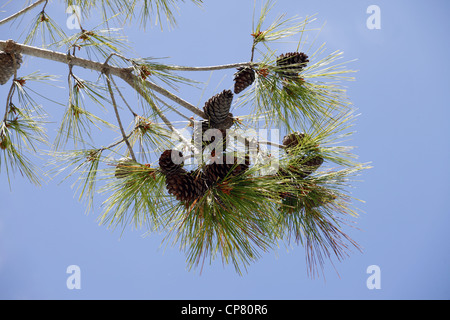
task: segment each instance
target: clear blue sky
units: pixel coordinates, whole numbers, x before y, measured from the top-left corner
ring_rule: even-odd
[[[159,248],[163,235],[142,236],[144,231],[127,229],[122,235],[97,225],[97,211],[86,216],[84,204],[78,201],[69,185],[52,181],[38,189],[17,175],[11,190],[3,170],[0,179],[0,298],[5,299],[450,299],[450,234],[447,229],[450,224],[450,207],[447,197],[450,192],[449,103],[450,73],[448,33],[450,29],[448,1],[368,1],[358,0],[336,1],[329,0],[311,1],[278,0],[273,12],[302,16],[318,14],[317,26],[327,22],[317,42],[326,42],[328,51],[343,50],[346,60],[358,59],[350,67],[358,70],[355,82],[348,83],[349,96],[361,114],[355,126],[356,132],[351,141],[362,162],[372,161],[373,169],[365,171],[353,192],[354,196],[367,202],[358,206],[365,212],[357,219],[359,229],[347,231],[364,249],[363,253],[355,253],[342,262],[335,264],[339,277],[328,262],[326,268],[326,280],[307,278],[303,247],[266,253],[241,276],[237,275],[232,266],[224,266],[219,262],[205,266],[202,274],[186,269],[185,256],[177,247]],[[209,65],[247,61],[249,53],[253,1],[206,1],[202,10],[190,4],[182,4],[177,29],[163,33],[157,28],[144,31],[131,27],[128,35],[137,55],[169,58],[170,63],[182,65]],[[37,70],[62,74],[63,82],[68,68],[39,59],[27,59],[20,72],[27,74]],[[81,267],[81,290],[68,290],[66,286],[66,267],[74,264]],[[381,30],[370,30],[366,28],[367,6],[377,4],[381,10]],[[381,270],[381,290],[369,290],[366,286],[366,268],[377,264]],[[55,20],[65,22],[65,8],[54,0],[48,12]],[[20,39],[21,29],[5,26],[0,27],[1,39]],[[188,101],[198,105],[201,99],[199,90],[183,90],[179,93]],[[208,88],[205,97],[220,87],[222,75],[218,74]],[[5,17],[20,8],[21,1],[13,1],[0,16]],[[66,91],[52,89],[48,94],[65,102]],[[6,100],[7,85],[0,87],[1,102]],[[287,51],[293,51],[294,44],[285,44]]]

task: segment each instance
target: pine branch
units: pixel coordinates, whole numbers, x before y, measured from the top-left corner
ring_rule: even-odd
[[[100,72],[106,71],[110,74],[120,78],[129,84],[134,88],[137,86],[134,84],[141,81],[138,76],[132,74],[133,67],[122,68],[109,65],[105,66],[104,63],[97,62],[90,60],[72,56],[70,58],[70,63],[76,66]],[[14,43],[15,48],[13,52],[20,52],[23,54],[67,64],[68,62],[68,58],[67,54],[45,49],[30,46],[16,43]],[[206,119],[206,116],[203,111],[174,94],[152,82],[147,79],[144,83],[146,87],[162,95],[189,110],[202,118]],[[4,49],[8,41],[0,40],[0,50]]]

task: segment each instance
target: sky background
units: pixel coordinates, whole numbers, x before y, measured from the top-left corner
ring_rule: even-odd
[[[355,252],[343,261],[335,263],[337,273],[327,261],[325,269],[326,278],[308,279],[303,247],[265,253],[240,277],[231,265],[223,266],[220,261],[204,266],[202,273],[187,270],[184,253],[176,247],[161,248],[162,233],[144,237],[144,231],[128,229],[122,234],[98,225],[97,218],[101,211],[85,214],[85,204],[79,202],[70,183],[59,184],[60,180],[50,181],[38,188],[17,174],[10,185],[3,169],[0,176],[0,298],[5,299],[450,299],[450,293],[450,207],[447,197],[450,193],[449,98],[450,49],[448,40],[450,3],[446,0],[418,1],[368,1],[358,0],[336,1],[329,0],[307,1],[279,0],[272,11],[274,15],[284,13],[302,16],[317,14],[316,27],[326,23],[316,43],[326,42],[327,52],[342,50],[346,60],[358,59],[347,67],[357,70],[356,81],[347,83],[349,97],[360,113],[351,142],[361,162],[372,162],[373,168],[363,172],[362,181],[354,184],[353,196],[366,202],[358,205],[363,212],[357,220],[358,229],[345,231],[364,248],[363,253]],[[158,27],[145,30],[132,26],[125,30],[137,56],[169,57],[166,62],[179,65],[202,66],[248,61],[250,51],[253,1],[206,1],[201,9],[189,3],[181,4],[177,28],[162,32]],[[232,73],[216,72],[202,97],[202,90],[182,89],[179,94],[186,100],[200,106],[205,98],[231,83]],[[26,58],[19,74],[28,74],[36,70],[62,75],[61,87],[66,85],[67,66],[35,58]],[[24,17],[22,24],[0,26],[0,39],[23,41],[22,29],[40,10],[36,9]],[[368,30],[366,8],[373,3],[381,8],[381,30]],[[81,290],[68,290],[66,267],[77,264],[81,269]],[[369,265],[378,265],[381,271],[381,289],[369,290],[366,285]],[[46,12],[63,26],[67,17],[64,6],[58,1],[51,1]],[[22,8],[22,1],[13,1],[1,9],[0,19]],[[68,91],[50,88],[45,94],[64,103]],[[0,101],[5,101],[10,83],[0,87]],[[295,51],[296,43],[284,43],[280,51]],[[59,107],[49,106],[54,121],[58,121]],[[199,80],[208,80],[210,73],[198,75]]]

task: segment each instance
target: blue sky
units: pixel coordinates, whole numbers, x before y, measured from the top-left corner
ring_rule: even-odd
[[[0,298],[7,299],[450,299],[450,234],[447,229],[450,222],[450,206],[446,198],[450,192],[449,101],[447,94],[450,85],[449,42],[448,1],[330,1],[302,1],[278,0],[273,14],[284,13],[302,16],[317,14],[316,27],[326,23],[316,42],[326,42],[327,51],[343,50],[346,60],[358,59],[347,66],[357,70],[356,81],[347,84],[349,97],[361,114],[356,123],[351,143],[362,162],[372,162],[373,168],[365,172],[352,191],[355,197],[366,201],[359,206],[364,212],[357,220],[358,229],[347,231],[364,249],[363,253],[356,252],[344,261],[335,263],[339,276],[328,262],[325,269],[326,279],[307,278],[304,249],[300,247],[265,254],[242,276],[237,275],[232,266],[223,266],[220,261],[204,267],[202,273],[186,270],[185,255],[176,247],[160,248],[163,233],[143,237],[144,230],[127,229],[122,235],[98,225],[96,212],[85,215],[85,206],[77,200],[69,184],[50,181],[39,189],[17,174],[10,187],[3,170],[0,179]],[[131,26],[128,35],[137,55],[168,58],[169,63],[196,66],[243,62],[249,59],[253,1],[205,1],[202,10],[190,4],[181,5],[177,29],[161,32],[158,27],[146,31]],[[39,59],[27,59],[20,70],[24,75],[37,70],[63,75],[64,82],[67,67]],[[81,267],[81,290],[69,290],[66,286],[66,267],[74,264]],[[367,7],[374,4],[381,8],[381,30],[370,30],[366,27]],[[381,289],[368,290],[366,268],[371,265],[379,265],[381,272]],[[216,72],[205,92],[205,98],[232,79]],[[59,2],[54,1],[48,12],[55,20],[64,22],[67,16]],[[1,39],[19,39],[21,28],[0,26]],[[201,91],[184,89],[179,92],[185,100],[201,105]],[[18,0],[3,8],[2,18],[21,8]],[[66,91],[51,90],[52,97],[65,101]],[[288,43],[281,45],[280,50],[293,51],[297,44]],[[5,100],[8,88],[7,84],[0,87],[0,97]],[[58,109],[53,106],[49,108],[57,120]],[[210,76],[206,73],[198,76],[201,81]],[[37,10],[25,17],[35,16]]]

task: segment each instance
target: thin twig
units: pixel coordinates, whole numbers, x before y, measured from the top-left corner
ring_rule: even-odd
[[[180,116],[187,120],[191,123],[195,123],[194,122],[193,118],[188,117],[179,111],[175,108],[164,101],[158,97],[155,96],[156,101],[157,100],[164,105],[176,113]]]
[[[126,100],[119,89],[116,83],[115,82],[114,78],[111,78],[112,83],[113,83],[116,90],[119,94],[125,104],[134,117],[137,117],[138,115],[137,113],[133,111],[133,110],[127,102]]]
[[[262,141],[258,141],[258,145],[261,144],[262,144],[275,147],[282,149],[285,149],[286,147],[286,146],[278,144],[279,143],[273,143],[275,142],[260,140]]]
[[[11,87],[8,93],[6,105],[5,112],[3,120],[3,122],[6,122],[8,113],[9,112],[9,108],[11,103],[12,96],[15,90],[15,83],[13,79],[13,81]]]
[[[166,70],[187,71],[209,71],[220,70],[237,68],[247,66],[252,66],[256,65],[256,63],[248,62],[240,62],[242,63],[237,63],[221,65],[213,66],[194,67],[184,66],[178,66],[172,65],[162,66],[159,68]]]
[[[115,53],[111,53],[105,61],[104,64],[107,65],[109,61],[112,57],[112,56],[116,56],[119,57],[124,60],[128,62],[130,62],[130,59],[127,58],[122,55],[119,54],[114,52]]]
[[[164,96],[180,105],[204,119],[208,119],[206,115],[203,111],[174,94],[146,79],[145,84],[148,88],[149,88],[159,93]]]
[[[134,161],[137,161],[135,156],[131,145],[128,139],[122,124],[118,110],[114,95],[111,84],[110,75],[106,73],[105,72],[105,76],[107,83],[108,89],[110,94],[115,113],[121,132],[124,140],[129,150],[131,156]]]
[[[10,16],[0,21],[0,25],[2,25],[8,22],[32,9],[40,4],[45,1],[49,1],[47,0],[39,0],[25,8]]]
[[[46,0],[46,1],[41,11],[41,13],[44,13],[45,11],[45,9],[48,4],[48,0]]]
[[[105,147],[100,148],[99,151],[101,152],[105,150],[110,149],[124,142],[128,139],[135,133],[136,129],[134,129],[124,138],[122,138],[122,140],[116,142],[109,145]]]
[[[147,87],[154,90],[159,93],[170,99],[203,118],[207,118],[203,111],[199,109],[193,105],[185,101],[179,97],[171,93],[165,89],[148,80],[145,83]],[[234,64],[232,65],[213,66],[207,67],[195,67],[173,66],[163,66],[162,69],[170,70],[185,71],[196,71],[217,70],[221,69],[232,68],[242,64]],[[127,58],[122,55],[115,53],[109,55],[104,64],[105,66],[112,56],[116,56],[128,62],[131,62],[135,64],[131,59]],[[131,71],[134,67],[130,67]]]
[[[252,46],[251,55],[251,60],[249,61],[253,61],[254,57],[254,54],[256,45],[255,42]]]

